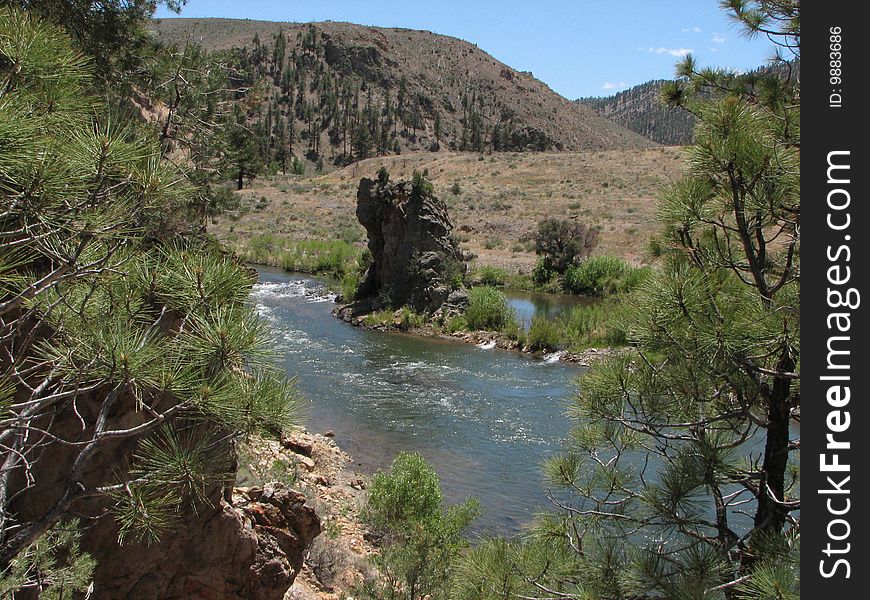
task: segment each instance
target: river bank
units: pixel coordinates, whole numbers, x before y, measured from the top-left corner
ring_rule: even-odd
[[[587,367],[623,349],[613,347],[589,348],[578,351],[556,350],[549,352],[534,349],[529,345],[524,345],[518,340],[504,333],[489,331],[463,331],[447,332],[442,328],[428,321],[409,325],[406,314],[400,309],[393,312],[390,319],[371,320],[369,315],[353,315],[348,306],[341,306],[332,312],[339,319],[356,327],[371,331],[389,332],[427,338],[436,338],[464,342],[485,350],[496,348],[516,352],[549,362],[557,361],[583,367]]]
[[[370,475],[358,469],[352,458],[340,448],[329,430],[323,434],[312,433],[302,426],[282,435],[281,440],[252,439],[242,452],[241,464],[233,494],[234,504],[244,504],[272,482],[283,483],[304,494],[309,504],[313,506],[321,523],[322,530],[305,553],[303,565],[292,586],[285,596],[285,600],[336,600],[349,594],[354,586],[364,578],[372,575],[369,558],[378,551],[367,539],[366,530],[359,517]]]

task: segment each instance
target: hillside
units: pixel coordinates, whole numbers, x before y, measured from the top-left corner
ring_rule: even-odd
[[[175,19],[160,20],[153,26],[162,42],[184,44],[189,38],[209,50],[226,51],[239,75],[235,84],[252,86],[259,81],[267,82],[258,103],[270,142],[287,137],[294,156],[305,156],[312,162],[341,165],[372,156],[444,148],[463,151],[590,150],[636,149],[652,147],[655,143],[597,114],[595,110],[560,96],[528,72],[518,72],[466,41],[425,31],[372,27],[333,22],[307,24],[221,19]]]
[[[599,253],[619,256],[637,264],[645,259],[650,237],[660,231],[655,215],[658,197],[668,184],[678,178],[685,164],[681,149],[660,147],[655,149],[548,153],[499,153],[484,157],[466,153],[429,152],[369,159],[317,177],[279,177],[255,179],[253,187],[239,192],[242,209],[211,224],[209,230],[231,245],[243,244],[256,235],[274,234],[292,239],[341,239],[363,245],[366,237],[355,216],[357,186],[361,177],[374,177],[381,166],[386,166],[394,180],[410,178],[414,170],[428,171],[437,195],[447,202],[455,233],[463,248],[478,255],[477,263],[528,272],[536,262],[532,237],[539,220],[553,216],[577,219],[602,227]]]
[[[691,143],[696,119],[688,112],[678,108],[668,107],[660,102],[659,95],[665,80],[655,80],[638,85],[609,97],[578,99],[578,103],[595,110],[602,116],[658,143],[669,145],[683,145]]]

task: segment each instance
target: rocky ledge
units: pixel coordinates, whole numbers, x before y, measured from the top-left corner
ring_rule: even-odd
[[[304,553],[298,576],[284,596],[285,600],[336,600],[351,593],[353,586],[372,573],[367,558],[377,550],[365,539],[366,531],[359,518],[359,512],[362,505],[368,481],[368,475],[358,472],[351,458],[337,445],[331,432],[316,434],[299,427],[278,441],[259,439],[253,441],[245,458],[241,482],[250,485],[236,489],[234,496],[243,505],[253,493],[256,497],[261,487],[258,482],[279,478],[291,482],[294,489],[304,496],[319,516],[322,532]]]

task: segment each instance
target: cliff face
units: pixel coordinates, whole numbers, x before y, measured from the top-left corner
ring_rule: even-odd
[[[97,560],[91,600],[282,600],[302,567],[304,552],[321,530],[319,519],[303,494],[277,483],[233,495],[231,480],[205,489],[206,498],[190,505],[156,543],[130,541],[119,546],[119,527],[108,508],[106,497],[79,497],[71,511],[81,517],[81,547]],[[18,493],[12,506],[16,520],[25,523],[40,521],[70,488],[71,471],[77,452],[68,444],[60,444],[45,437],[40,458],[31,465],[30,473],[41,485],[31,488],[22,474],[16,472],[11,485]],[[129,462],[139,440],[129,439],[119,442],[107,440],[90,462],[83,478],[88,489],[115,483],[118,471]],[[80,426],[99,410],[98,394],[57,411],[51,418],[51,432],[65,440],[87,440],[93,432]],[[133,428],[145,421],[144,411],[138,410],[134,397],[122,398],[109,416],[112,429]],[[228,472],[236,470],[229,439],[213,450],[215,459],[225,463]],[[25,592],[15,598],[29,598]]]
[[[320,521],[302,494],[277,483],[235,495],[231,501],[219,499],[216,506],[198,514],[188,515],[182,527],[162,537],[160,542],[150,545],[132,544],[117,548],[114,528],[102,526],[88,532],[83,539],[83,546],[99,558],[94,584],[94,600],[132,599],[136,600],[281,600],[293,583],[303,564],[304,551],[320,532]]]
[[[365,178],[359,184],[356,215],[368,234],[368,247],[372,257],[372,262],[357,292],[357,305],[364,311],[398,307],[407,305],[420,312],[432,313],[445,304],[466,269],[464,257],[451,233],[452,227],[445,203],[433,194],[431,184],[423,179],[414,183],[406,181],[392,183],[385,179],[377,181]]]

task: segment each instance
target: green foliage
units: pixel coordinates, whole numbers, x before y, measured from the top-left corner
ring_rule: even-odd
[[[428,172],[420,172],[414,169],[412,177],[412,193],[418,196],[430,196],[434,194],[434,186],[428,178]]]
[[[263,327],[247,300],[254,279],[249,271],[187,226],[191,195],[198,192],[162,156],[161,146],[137,125],[105,109],[90,93],[89,66],[57,28],[37,22],[26,14],[4,8],[0,10],[0,194],[4,210],[0,218],[0,338],[7,359],[0,369],[0,403],[10,416],[3,420],[0,434],[7,448],[0,515],[13,515],[47,484],[38,459],[49,445],[62,444],[71,453],[72,467],[51,485],[62,487],[59,501],[31,521],[2,520],[0,568],[8,578],[30,553],[60,562],[50,567],[84,572],[73,539],[56,529],[82,507],[74,502],[83,497],[103,498],[119,525],[121,541],[155,539],[227,484],[233,463],[232,441],[251,433],[276,434],[295,419],[296,390],[273,370]],[[57,417],[74,419],[82,425],[73,438],[53,427]],[[118,442],[117,462],[106,464],[105,440]],[[10,385],[26,402],[14,406],[5,401]],[[50,429],[45,436],[21,435],[36,426]],[[56,545],[69,550],[56,556],[45,548]],[[99,469],[107,473],[102,481],[89,476]],[[81,581],[71,579],[68,589],[79,589]]]
[[[469,292],[469,304],[465,313],[465,319],[468,327],[473,330],[502,331],[516,323],[516,315],[514,310],[510,307],[504,294],[496,289],[488,286],[472,288]]]
[[[477,269],[474,277],[476,281],[482,285],[495,287],[504,286],[508,278],[507,272],[503,269],[497,267],[487,266],[483,266]]]
[[[558,276],[558,273],[550,267],[548,262],[543,257],[537,261],[532,273],[532,279],[535,284],[539,286],[546,286]]]
[[[455,333],[459,331],[463,331],[469,329],[468,324],[464,316],[457,316],[452,318],[447,322],[446,326],[446,330],[450,333]]]
[[[363,322],[366,327],[374,328],[375,327],[388,327],[392,325],[393,319],[393,312],[390,310],[380,310],[382,311],[377,311],[366,314],[363,318]]]
[[[532,351],[550,351],[558,349],[562,338],[560,323],[555,320],[547,318],[543,316],[534,316],[530,325],[527,338],[528,345]]]
[[[389,472],[378,471],[373,477],[369,489],[368,499],[361,515],[366,524],[381,535],[393,535],[405,533],[413,529],[416,523],[428,521],[441,514],[441,504],[443,499],[438,475],[420,454],[400,453],[395,459]]]
[[[11,563],[5,572],[0,573],[0,598],[12,598],[15,593],[25,590],[36,593],[39,597],[48,600],[60,600],[75,592],[85,593],[90,585],[96,564],[92,557],[80,550],[80,524],[76,519],[56,525],[26,547]]]
[[[611,584],[590,594],[594,598],[799,598],[795,548],[799,546],[797,447],[790,438],[791,421],[800,409],[799,239],[799,91],[797,81],[772,80],[763,86],[715,69],[701,69],[690,56],[678,68],[679,81],[667,88],[673,102],[690,106],[699,118],[687,173],[663,196],[658,215],[665,229],[658,246],[661,268],[643,277],[624,304],[619,326],[636,347],[636,354],[614,355],[582,374],[570,413],[576,425],[560,456],[549,461],[544,471],[552,484],[566,493],[555,514],[541,522],[539,534],[567,540],[584,531],[578,556],[584,561],[591,540],[611,549]],[[794,30],[799,3],[725,2],[733,16],[753,33],[764,23],[788,51],[799,52],[799,31]],[[581,264],[571,276],[574,286],[589,289],[616,287],[607,281],[622,278],[619,265],[604,263],[584,274]],[[573,584],[574,580],[555,578],[546,585]],[[762,477],[764,487],[742,484]],[[577,318],[579,330],[595,325]]]
[[[237,249],[241,258],[247,262],[277,266],[288,271],[330,275],[340,280],[348,277],[343,293],[350,290],[354,279],[360,276],[360,271],[364,272],[365,262],[364,251],[343,240],[292,240],[273,234],[262,234],[245,240],[241,247]]]
[[[379,183],[383,186],[388,184],[390,176],[389,172],[385,166],[381,166],[377,173],[377,178]]]
[[[399,453],[389,472],[377,472],[373,478],[367,502],[361,514],[362,518],[380,536],[381,554],[374,559],[380,576],[365,581],[358,587],[357,594],[362,598],[382,600],[403,598],[408,600],[445,599],[450,597],[451,572],[462,551],[467,545],[462,534],[480,512],[477,501],[471,499],[445,510],[441,507],[443,498],[438,477],[430,465],[418,454]]]
[[[554,271],[560,274],[564,273],[569,266],[577,263],[590,254],[598,244],[599,230],[576,220],[562,220],[555,218],[548,218],[539,222],[535,238],[535,252],[543,258],[542,265],[548,271]]]
[[[620,302],[614,302],[610,301],[588,305],[577,305],[561,317],[564,343],[569,350],[581,350],[588,347],[617,347],[626,345],[628,340],[622,322],[626,312],[631,303],[630,299]]]
[[[177,13],[187,0],[86,0],[82,1],[62,0],[30,0],[26,2],[14,2],[45,21],[61,27],[64,31],[86,55],[92,58],[95,66],[95,82],[102,88],[126,90],[135,83],[145,61],[155,50],[152,39],[147,29],[148,21],[158,4],[162,4]]]
[[[594,295],[600,295],[622,293],[630,291],[642,282],[651,273],[651,269],[634,267],[621,259],[610,256],[601,255],[591,257],[576,265],[572,265],[567,268],[564,275],[563,285],[566,291],[577,294]]]
[[[399,324],[399,328],[404,331],[406,331],[417,328],[422,327],[426,321],[425,316],[417,313],[408,307],[405,306],[400,309]]]

